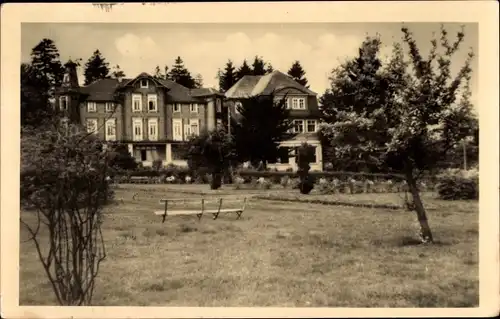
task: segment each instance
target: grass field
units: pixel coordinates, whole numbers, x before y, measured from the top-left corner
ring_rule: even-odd
[[[401,210],[361,208],[302,203],[297,190],[238,191],[227,188],[213,192],[209,191],[207,185],[188,185],[183,187],[159,185],[122,186],[117,191],[118,204],[107,207],[103,229],[109,256],[102,265],[95,293],[94,304],[98,306],[243,306],[340,307],[478,307],[478,202],[444,202],[434,199],[432,194],[425,194],[425,203],[429,208],[429,219],[437,244],[430,246],[412,246],[416,231],[414,214]],[[152,212],[161,208],[157,200],[163,197],[194,197],[191,193],[201,192],[221,194],[260,194],[277,198],[295,196],[300,201],[290,202],[252,199],[239,221],[232,215],[221,215],[217,221],[205,216],[199,222],[195,216],[171,216],[164,225]],[[34,245],[29,242],[20,244],[20,305],[50,305],[56,302],[50,285],[37,258]],[[346,195],[350,201],[382,201],[397,204],[399,194],[370,194]],[[21,226],[21,240],[27,239],[27,233]],[[132,199],[134,192],[139,192],[137,199]]]

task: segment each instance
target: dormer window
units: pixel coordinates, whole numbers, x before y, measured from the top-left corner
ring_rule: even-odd
[[[70,81],[69,78],[69,74],[67,73],[66,72],[63,76],[63,83],[68,83]]]
[[[141,79],[140,82],[140,87],[143,88],[148,88],[148,80],[146,79]]]
[[[239,108],[243,107],[242,106],[242,103],[238,101],[238,102],[235,103],[235,108],[234,106],[235,112],[236,114],[240,114]]]

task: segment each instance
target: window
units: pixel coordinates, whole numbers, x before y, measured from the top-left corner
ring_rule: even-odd
[[[298,107],[299,109],[303,109],[307,108],[305,106],[305,98],[299,98],[298,101]]]
[[[142,96],[139,94],[133,94],[132,97],[132,111],[135,112],[141,112],[142,110]]]
[[[66,73],[63,75],[63,83],[68,83],[70,82],[69,75],[70,74]]]
[[[223,119],[217,119],[216,122],[217,128],[222,128],[223,123],[222,120]]]
[[[96,102],[87,102],[87,112],[95,112],[97,111]]]
[[[316,132],[316,120],[307,120],[307,132]]]
[[[191,130],[191,126],[189,124],[185,124],[184,127],[184,139],[185,141],[189,140],[190,137],[192,133]]]
[[[105,108],[106,112],[114,112],[115,106],[116,105],[112,102],[106,102],[105,104]]]
[[[151,112],[156,112],[158,111],[157,106],[157,95],[155,94],[149,94],[148,97],[148,111]]]
[[[182,120],[180,119],[173,119],[173,126],[172,124],[173,130],[173,140],[177,140],[178,141],[182,140]]]
[[[156,118],[151,118],[149,119],[148,120],[148,130],[149,140],[153,140],[154,141],[158,140],[158,119]]]
[[[108,141],[115,141],[116,139],[116,119],[112,118],[114,119],[108,119],[105,124],[105,139]]]
[[[222,112],[222,104],[220,99],[216,99],[216,112],[220,112],[218,113]]]
[[[69,98],[68,96],[60,96],[59,99],[60,105],[60,109],[61,111],[65,111],[68,110]]]
[[[147,150],[145,149],[141,149],[140,152],[141,161],[146,161],[147,159]]]
[[[304,125],[303,120],[295,120],[293,121],[294,127],[294,133],[303,133],[304,131]]]
[[[141,79],[140,82],[140,87],[143,88],[148,88],[148,80],[146,79]]]
[[[190,130],[191,134],[198,136],[199,134],[199,120],[197,119],[190,119]]]
[[[287,98],[285,100],[285,105],[287,109],[290,109],[290,100],[291,99]]]
[[[86,122],[86,128],[88,133],[92,133],[97,134],[98,132],[98,123],[97,119],[87,119]]]
[[[143,122],[141,118],[135,118],[131,121],[133,121],[133,140],[135,141],[139,141],[143,139],[143,132],[142,134],[143,128]]]
[[[173,107],[173,112],[181,112],[181,105],[179,104],[174,104]]]
[[[195,104],[190,104],[190,112],[193,113],[198,113],[198,104],[194,103]]]

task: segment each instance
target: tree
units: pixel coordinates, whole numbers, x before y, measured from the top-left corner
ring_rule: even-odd
[[[453,77],[450,71],[450,65],[465,36],[463,30],[458,32],[456,41],[450,44],[446,30],[442,26],[440,39],[432,38],[430,53],[425,58],[408,28],[402,27],[403,42],[408,48],[408,62],[401,44],[394,44],[391,60],[384,66],[375,58],[379,53],[381,43],[378,38],[369,38],[364,41],[359,51],[358,57],[343,64],[332,74],[330,91],[334,99],[344,104],[344,110],[336,113],[337,122],[330,122],[322,126],[322,131],[337,148],[338,155],[369,160],[386,169],[401,172],[407,182],[412,201],[407,206],[415,211],[420,225],[422,242],[433,242],[433,237],[419,192],[418,183],[421,174],[425,172],[434,172],[440,160],[471,131],[472,115],[469,100],[470,93],[468,87],[471,71],[470,64],[474,54],[470,52],[459,72]],[[462,86],[462,93],[457,104],[458,93]]]
[[[279,143],[292,135],[289,131],[292,127],[292,123],[289,119],[289,115],[290,111],[286,108],[285,98],[275,98],[274,93],[267,95],[254,96],[241,101],[241,105],[237,107],[239,113],[239,119],[232,124],[237,151],[240,161],[251,161],[253,165],[261,162],[265,170],[268,161],[275,160],[278,156]]]
[[[195,82],[195,87],[198,88],[202,88],[203,86],[203,78],[201,74],[197,74],[194,80]]]
[[[137,168],[138,164],[132,155],[129,153],[127,145],[122,143],[112,143],[108,145],[109,162],[109,166],[114,169],[123,170],[133,170]]]
[[[268,74],[273,72],[274,70],[274,69],[271,63],[268,62],[267,64],[266,73]]]
[[[184,63],[180,56],[178,57],[177,57],[173,66],[169,73],[168,72],[169,79],[188,88],[192,89],[196,87],[196,83],[191,74],[188,70],[184,65]]]
[[[152,76],[156,79],[164,79],[164,74],[162,74],[162,72],[158,64],[155,68],[154,75]]]
[[[124,78],[126,76],[124,72],[125,71],[122,71],[119,65],[115,65],[113,68],[113,72],[112,70],[110,77],[116,79],[120,78]]]
[[[54,110],[51,105],[51,101],[54,97],[55,89],[60,86],[63,78],[64,70],[60,60],[60,56],[57,48],[54,42],[50,39],[44,38],[32,49],[30,64],[21,64],[21,121],[23,125],[28,124],[38,126],[41,120],[50,117]]]
[[[298,60],[293,63],[293,64],[287,73],[291,77],[297,82],[309,89],[309,85],[307,85],[308,81],[304,76],[305,76],[305,72],[302,67],[299,61]]]
[[[188,164],[191,170],[197,171],[201,168],[207,168],[212,176],[211,189],[217,189],[221,187],[223,172],[229,169],[231,160],[235,157],[233,140],[229,134],[223,128],[219,128],[213,131],[204,132],[199,136],[192,137],[188,143],[187,158],[188,156]]]
[[[34,244],[40,261],[51,284],[59,305],[73,306],[80,305],[91,305],[95,284],[95,279],[98,275],[100,263],[107,257],[101,230],[103,206],[114,196],[106,179],[109,170],[107,154],[102,151],[102,145],[100,141],[87,133],[68,134],[69,130],[54,121],[50,127],[41,127],[34,129],[23,128],[21,144],[21,205],[25,208],[21,216],[21,223],[30,236],[27,240]]]
[[[266,64],[262,58],[263,57],[255,56],[254,61],[252,65],[252,74],[257,76],[266,74]]]
[[[228,60],[224,69],[224,72],[219,70],[217,78],[218,78],[219,82],[219,89],[221,92],[225,92],[231,88],[237,81],[237,77],[235,72],[235,68],[232,61]]]
[[[100,79],[109,78],[109,63],[105,61],[105,59],[99,50],[95,50],[93,54],[88,60],[85,64],[84,71],[84,75],[85,79],[84,81],[84,85],[88,85]]]
[[[253,75],[253,71],[252,70],[248,64],[246,58],[236,72],[236,77],[237,81],[244,77],[246,75]]]

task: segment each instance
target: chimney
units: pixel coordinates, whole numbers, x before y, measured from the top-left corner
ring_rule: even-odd
[[[122,83],[123,79],[124,78],[120,75],[119,74],[116,78],[118,81],[118,83]]]

